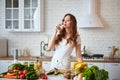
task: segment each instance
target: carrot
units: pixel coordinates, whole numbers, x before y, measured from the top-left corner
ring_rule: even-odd
[[[8,75],[4,75],[3,78],[15,79],[19,78],[17,77],[19,76],[14,76]]]

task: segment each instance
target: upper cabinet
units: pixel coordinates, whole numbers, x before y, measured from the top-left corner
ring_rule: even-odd
[[[10,31],[17,32],[38,32],[43,31],[44,17],[43,19],[44,15],[43,17],[44,11],[43,12],[44,8],[43,10],[44,7],[44,3],[43,1],[45,0],[5,0],[5,28]]]

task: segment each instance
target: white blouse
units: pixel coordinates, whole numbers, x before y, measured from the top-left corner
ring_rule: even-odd
[[[59,43],[60,44],[56,46],[56,50],[51,62],[51,68],[50,66],[51,69],[55,68],[60,69],[70,69],[70,57],[73,50],[73,48],[70,44],[66,44],[67,40],[66,42],[66,39],[61,39],[63,40]],[[77,39],[77,43],[80,44],[81,44],[81,42],[80,35]]]

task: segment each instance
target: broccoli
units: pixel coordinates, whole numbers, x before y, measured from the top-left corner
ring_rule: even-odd
[[[98,69],[100,70],[96,70],[95,73],[95,80],[107,80],[109,78],[108,75],[109,74],[108,71],[107,71],[103,69]]]

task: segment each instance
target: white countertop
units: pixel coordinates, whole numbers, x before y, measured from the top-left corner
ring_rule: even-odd
[[[62,74],[59,74],[59,75],[49,75],[47,80],[68,80],[68,79],[64,78],[64,76]],[[0,78],[0,80],[21,80],[21,79],[6,79],[6,78]],[[38,79],[38,80],[43,80],[43,79]],[[22,79],[23,80],[23,79]]]

